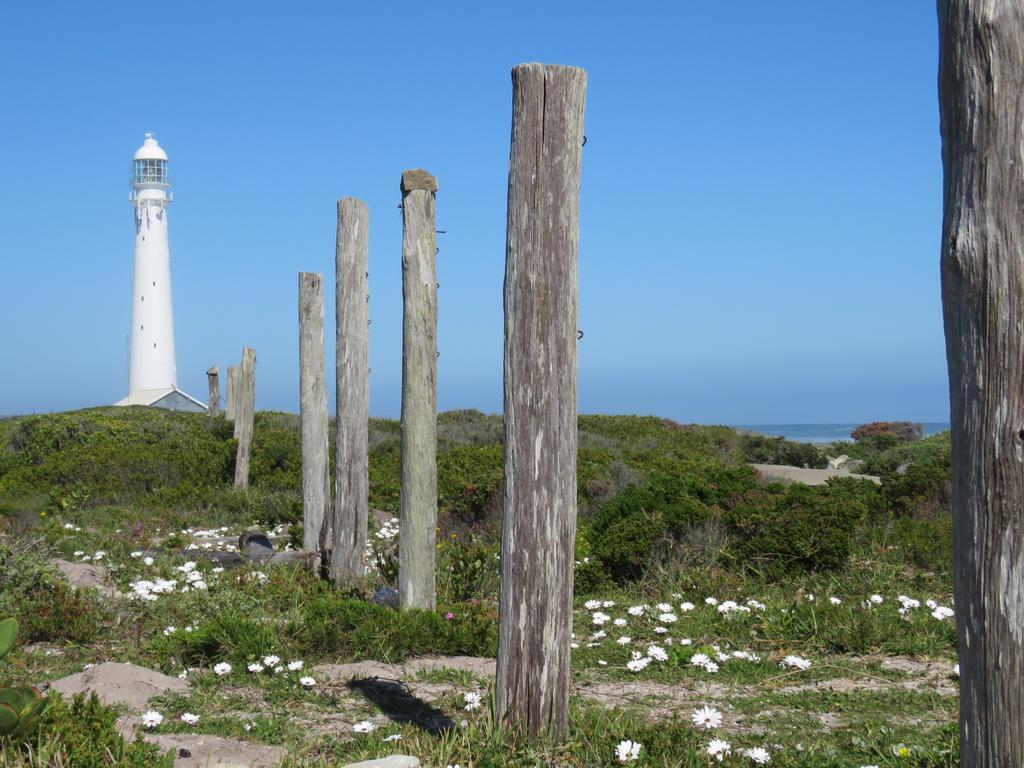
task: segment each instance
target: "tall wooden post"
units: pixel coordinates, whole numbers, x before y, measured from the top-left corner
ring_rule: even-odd
[[[403,172],[401,182],[403,221],[403,345],[401,431],[401,481],[399,551],[399,603],[402,608],[434,609],[436,602],[435,579],[435,559],[437,502],[436,435],[437,310],[435,197],[437,188],[436,179],[427,172],[419,169]]]
[[[1021,138],[1024,134],[1024,4],[975,0],[939,0],[939,94],[944,175],[944,206],[941,265],[943,306],[950,389],[953,478],[954,591],[960,655],[960,764],[963,768],[1024,766],[1024,470],[1024,260],[1024,177],[1021,172]]]
[[[243,366],[241,363],[235,367],[234,382],[232,388],[233,400],[234,404],[233,409],[234,416],[233,431],[233,435],[236,440],[240,439],[242,424],[240,420],[242,401],[246,394],[245,390],[246,384],[244,380]]]
[[[497,717],[513,727],[560,742],[567,734],[570,683],[570,656],[577,477],[577,356],[579,195],[586,75],[582,69],[532,63],[512,69],[513,111],[509,178],[505,283],[504,402],[505,457],[496,698]]]
[[[235,421],[235,409],[237,401],[237,393],[236,389],[237,383],[237,366],[229,365],[227,368],[227,385],[225,399],[225,418],[230,421]]]
[[[330,576],[335,583],[345,584],[354,582],[363,577],[368,518],[368,409],[369,385],[368,334],[368,208],[364,201],[349,197],[337,202],[336,275],[336,432],[335,493]]]
[[[298,273],[299,293],[298,307],[299,323],[300,401],[303,515],[303,545],[305,550],[326,553],[330,546],[329,534],[330,524],[330,491],[328,469],[328,413],[325,374],[323,316],[324,305],[323,275],[316,273]]]
[[[237,449],[234,486],[240,489],[247,489],[249,481],[249,470],[253,432],[255,387],[255,366],[256,360],[254,350],[247,347],[243,349],[241,364],[236,374],[236,399],[235,428],[238,444]]]
[[[208,382],[208,414],[215,417],[220,414],[219,373],[216,364],[207,370]]]

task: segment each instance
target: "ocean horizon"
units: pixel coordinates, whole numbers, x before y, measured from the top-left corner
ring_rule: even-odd
[[[779,436],[796,442],[830,443],[836,441],[851,441],[851,431],[865,422],[854,423],[783,424],[735,425],[735,428],[747,430],[769,436]],[[924,436],[930,436],[950,429],[950,422],[921,422],[924,432]]]

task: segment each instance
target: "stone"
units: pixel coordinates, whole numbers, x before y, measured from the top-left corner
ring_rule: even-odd
[[[78,673],[53,681],[48,688],[68,697],[81,692],[95,692],[103,703],[109,705],[122,705],[136,711],[144,711],[150,699],[167,691],[186,692],[189,686],[184,680],[163,674],[147,668],[127,663],[106,662]]]
[[[267,535],[257,530],[243,532],[239,538],[238,545],[239,550],[243,555],[254,556],[272,555],[275,552],[273,544]]]
[[[377,590],[372,599],[375,604],[398,609],[398,591],[390,587],[385,587]]]
[[[176,768],[272,768],[288,755],[285,748],[215,736],[198,734],[153,734],[138,730],[135,724],[121,718],[118,722],[118,730],[126,740],[134,740],[136,733],[140,733],[145,741],[155,745],[163,752],[171,751],[175,756],[173,763]]]
[[[106,580],[106,569],[88,563],[67,561],[59,558],[50,561],[65,578],[71,586],[78,588],[94,588],[109,597],[124,597],[124,594],[108,584]]]
[[[386,757],[373,759],[345,765],[344,768],[419,768],[420,762],[418,758],[412,756],[402,755],[392,755]]]

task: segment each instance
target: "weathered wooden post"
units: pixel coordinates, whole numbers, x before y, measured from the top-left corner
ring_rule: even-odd
[[[236,394],[237,398],[235,422],[238,445],[237,449],[234,486],[240,489],[247,489],[249,481],[249,469],[253,431],[255,387],[255,351],[247,347],[243,349],[241,364],[236,374]]]
[[[586,74],[582,69],[530,63],[513,68],[513,112],[509,178],[505,283],[504,402],[505,458],[496,698],[497,717],[513,727],[561,741],[567,734],[570,683],[570,655],[577,478],[577,357],[579,194]]]
[[[403,345],[401,431],[401,483],[399,549],[399,603],[402,608],[432,609],[436,606],[435,559],[437,501],[436,448],[437,295],[436,282],[436,234],[435,211],[436,180],[429,172],[417,169],[403,172],[401,182],[403,222]]]
[[[219,374],[216,364],[207,370],[208,382],[208,414],[215,417],[220,414]]]
[[[1024,260],[1024,177],[1021,173],[1021,138],[1024,134],[1024,4],[986,0],[939,0],[939,94],[944,175],[944,206],[941,265],[943,306],[950,389],[953,479],[953,567],[960,668],[960,764],[963,768],[1024,766],[1024,470]]]
[[[337,202],[336,275],[336,431],[335,492],[330,576],[336,584],[352,583],[365,575],[364,557],[368,520],[368,403],[369,391],[368,326],[368,208],[364,201],[349,197]]]
[[[320,551],[324,557],[330,546],[329,534],[330,522],[330,491],[328,469],[328,414],[324,354],[323,311],[323,275],[316,273],[299,273],[298,280],[299,291],[298,310],[299,319],[300,405],[303,513],[303,548],[308,551]]]
[[[237,399],[237,366],[229,365],[227,368],[227,385],[225,399],[225,418],[230,421],[235,421],[235,410]]]

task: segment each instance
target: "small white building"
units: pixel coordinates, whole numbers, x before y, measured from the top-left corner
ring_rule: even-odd
[[[128,396],[115,405],[142,405],[205,413],[207,409],[203,403],[177,388],[176,366],[168,237],[168,207],[173,198],[170,189],[166,154],[151,133],[146,133],[143,145],[134,155],[130,200],[134,207],[135,234],[134,269],[129,360]]]

